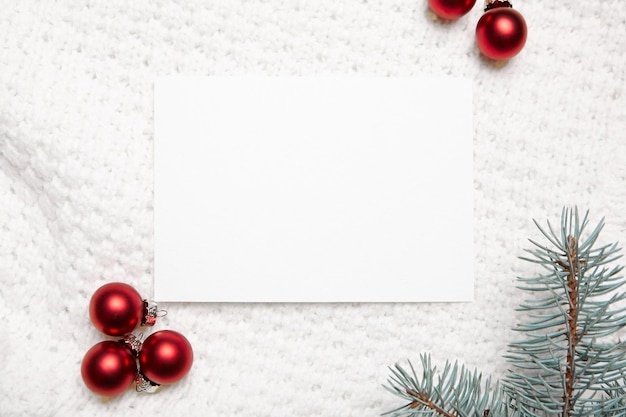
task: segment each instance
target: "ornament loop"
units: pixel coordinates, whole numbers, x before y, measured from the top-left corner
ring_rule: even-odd
[[[154,383],[148,379],[139,371],[135,379],[136,387],[136,392],[155,393],[159,389],[160,385]]]

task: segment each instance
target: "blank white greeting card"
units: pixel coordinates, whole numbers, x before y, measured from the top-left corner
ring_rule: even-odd
[[[155,81],[155,300],[201,302],[390,302],[469,301],[473,298],[472,102],[471,85],[466,79],[435,78],[313,77],[166,77]]]

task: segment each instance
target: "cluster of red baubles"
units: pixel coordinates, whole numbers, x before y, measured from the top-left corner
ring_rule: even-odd
[[[519,53],[525,45],[527,36],[527,28],[525,20],[521,14],[512,8],[511,3],[506,0],[487,0],[484,13],[478,21],[476,29],[476,42],[479,49],[485,56],[495,60],[505,60],[511,58]],[[428,0],[429,7],[435,14],[444,19],[457,19],[469,12],[477,0]]]
[[[152,334],[142,343],[132,336],[136,344],[130,344],[124,340],[115,341],[111,340],[101,342],[92,347],[84,356],[81,366],[81,375],[87,387],[97,394],[104,396],[114,396],[126,391],[134,381],[147,381],[153,388],[163,384],[171,384],[183,378],[191,368],[193,360],[192,347],[186,338],[178,332],[163,330]],[[91,321],[98,330],[110,336],[124,336],[129,334],[140,324],[145,324],[147,300],[143,300],[137,291],[129,285],[121,283],[109,283],[97,290],[92,297],[89,310]]]

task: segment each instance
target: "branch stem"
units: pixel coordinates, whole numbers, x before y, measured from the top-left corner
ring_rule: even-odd
[[[407,394],[416,398],[418,398],[410,404],[409,408],[414,409],[421,405],[426,407],[432,410],[445,417],[458,417],[454,414],[446,411],[432,402],[432,400],[426,395],[420,393],[416,391],[408,389],[406,390]]]
[[[569,301],[568,320],[567,324],[568,328],[566,335],[568,341],[568,345],[566,371],[566,380],[565,391],[563,397],[563,408],[562,417],[570,417],[574,404],[573,404],[575,373],[575,348],[578,342],[579,337],[577,329],[578,303],[578,285],[577,285],[579,269],[577,254],[576,240],[573,236],[569,236],[567,250],[568,264],[566,268],[568,272],[567,280]]]

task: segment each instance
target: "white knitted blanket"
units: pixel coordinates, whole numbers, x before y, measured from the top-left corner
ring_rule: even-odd
[[[515,276],[532,274],[536,268],[517,259],[528,237],[540,238],[531,219],[556,221],[564,204],[590,210],[594,223],[605,215],[607,223],[602,242],[626,240],[626,89],[626,8],[618,2],[520,2],[515,5],[529,23],[529,39],[523,52],[500,69],[480,57],[474,45],[474,27],[482,12],[480,3],[465,17],[451,25],[434,22],[423,0],[281,0],[133,1],[20,1],[0,1],[0,388],[0,416],[102,416],[138,414],[153,416],[374,416],[402,404],[381,388],[390,365],[431,351],[435,362],[458,359],[498,378],[508,368],[501,355],[518,335],[510,330],[520,319],[513,309],[522,295],[515,287]],[[156,325],[185,333],[195,349],[195,362],[188,377],[152,396],[131,391],[106,402],[86,389],[80,377],[80,363],[85,351],[103,338],[90,323],[86,308],[94,290],[108,281],[132,283],[144,297],[152,297],[153,233],[153,79],[163,75],[216,75],[220,74],[410,76],[447,74],[474,80],[475,263],[476,289],[473,304],[166,304],[169,314]]]

